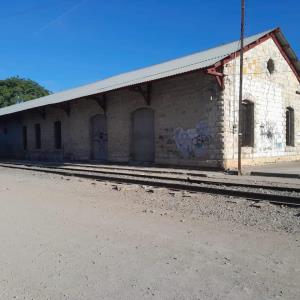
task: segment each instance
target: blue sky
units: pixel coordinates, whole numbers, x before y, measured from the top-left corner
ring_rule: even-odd
[[[231,41],[239,39],[240,7],[240,0],[212,0],[208,1],[194,0],[75,0],[0,0],[0,79],[17,75],[35,80],[54,92],[78,86],[117,74],[171,59]],[[275,27],[280,26],[296,53],[300,57],[300,0],[246,0],[247,5],[246,22],[246,34],[251,35]]]

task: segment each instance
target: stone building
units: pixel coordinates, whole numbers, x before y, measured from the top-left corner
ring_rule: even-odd
[[[116,76],[81,87],[0,109],[0,155],[2,159],[18,159],[60,161],[98,161],[120,163],[152,163],[160,165],[231,168],[237,165],[237,139],[239,72],[239,41],[228,44],[157,65]],[[242,153],[243,165],[260,164],[282,160],[300,160],[300,63],[280,30],[274,29],[245,39],[243,107],[243,144]]]

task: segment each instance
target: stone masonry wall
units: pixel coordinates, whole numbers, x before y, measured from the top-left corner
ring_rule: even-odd
[[[21,120],[18,118],[10,119],[12,118],[7,118],[4,120],[0,120],[0,157],[4,156],[8,158],[21,158],[24,156],[22,142],[22,137],[21,135],[22,133],[20,129],[21,127]]]
[[[153,83],[151,109],[153,109],[155,114],[155,163],[159,164],[205,166],[215,166],[219,165],[222,159],[220,150],[222,147],[220,142],[219,129],[219,123],[217,119],[222,113],[222,106],[218,106],[219,96],[219,91],[214,78],[205,76],[201,72],[163,80]],[[140,108],[147,107],[145,102],[140,94],[127,90],[122,90],[108,95],[108,135],[109,157],[111,161],[126,161],[131,160],[130,148],[131,132],[131,113]]]
[[[27,126],[28,140],[28,148],[26,152],[26,158],[36,160],[56,160],[60,161],[64,159],[67,160],[88,160],[90,157],[90,116],[97,114],[103,114],[103,112],[99,105],[93,100],[86,99],[84,100],[72,100],[70,116],[62,109],[57,107],[47,107],[45,119],[44,120],[38,111],[24,112],[22,118],[22,125]],[[62,149],[60,150],[55,149],[54,138],[54,122],[61,121],[62,129]],[[41,149],[35,149],[35,138],[34,125],[39,123],[41,127]]]
[[[152,86],[152,97],[151,106],[148,107],[142,95],[128,88],[108,93],[107,98],[107,110],[108,160],[112,162],[128,162],[132,160],[131,151],[131,117],[133,112],[140,108],[147,107],[154,110],[155,150],[155,163],[160,164],[196,166],[209,166],[216,167],[222,165],[222,132],[223,104],[218,87],[214,78],[199,72],[187,74],[154,82]],[[28,149],[23,156],[29,159],[58,160],[89,160],[91,156],[90,125],[90,118],[95,115],[104,113],[96,101],[90,99],[72,100],[70,118],[62,108],[52,107],[47,107],[45,120],[38,111],[23,112],[19,126],[19,132],[23,126],[27,126],[28,136]],[[59,120],[62,124],[62,150],[55,150],[54,143],[54,122]],[[35,149],[34,124],[40,123],[42,135],[42,146],[40,150]],[[14,143],[21,143],[17,139]]]
[[[242,150],[243,165],[260,164],[282,160],[295,160],[300,159],[300,96],[296,94],[296,90],[299,90],[299,82],[278,48],[271,38],[245,53],[243,99],[248,100],[254,103],[254,147],[243,147]],[[224,67],[225,80],[224,103],[224,168],[236,167],[237,161],[237,133],[238,111],[239,71],[239,58],[235,58]],[[285,114],[287,106],[294,108],[295,122],[295,147],[286,146],[286,118]],[[267,63],[270,58],[274,60],[275,64],[275,69],[274,73],[270,74],[267,68]]]

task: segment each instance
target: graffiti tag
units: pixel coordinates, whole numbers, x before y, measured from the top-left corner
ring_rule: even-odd
[[[279,150],[283,148],[283,137],[277,127],[276,122],[266,122],[266,123],[260,125],[260,130],[262,150],[272,150],[276,149]]]
[[[195,128],[185,130],[181,128],[176,128],[174,132],[174,139],[178,150],[184,158],[200,157],[206,154],[208,146],[212,143],[212,137],[210,133],[210,129],[206,122],[199,122]]]

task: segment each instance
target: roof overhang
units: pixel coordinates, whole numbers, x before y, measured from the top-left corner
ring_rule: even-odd
[[[0,117],[6,116],[24,111],[62,104],[74,100],[88,97],[138,85],[197,71],[201,70],[211,75],[215,76],[221,88],[224,88],[223,80],[224,76],[221,72],[220,67],[240,55],[239,40],[231,43],[210,49],[180,58],[145,68],[115,76],[90,84],[29,101],[13,105],[0,109]],[[248,51],[270,38],[275,42],[283,56],[291,68],[300,83],[300,63],[295,53],[290,46],[279,28],[277,28],[246,38],[245,43],[244,51]]]

